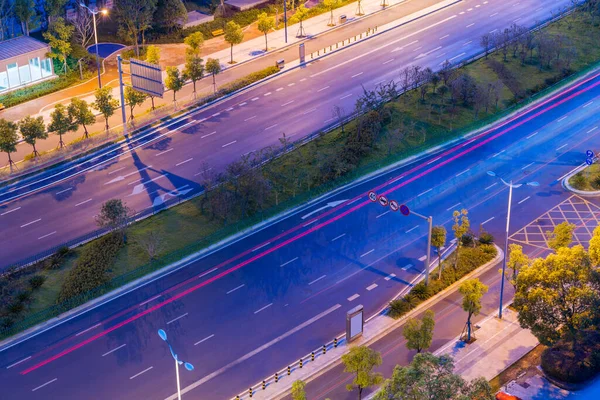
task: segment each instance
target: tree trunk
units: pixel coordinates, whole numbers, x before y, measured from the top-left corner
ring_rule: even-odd
[[[155,110],[154,97],[155,96],[151,96],[151,104],[152,110]]]
[[[193,87],[194,99],[196,96],[196,80],[193,80]]]
[[[470,343],[471,339],[471,313],[468,314],[467,325],[467,343]]]
[[[89,134],[87,128],[85,124],[82,124],[82,125],[84,128],[84,136],[86,139],[89,138]]]
[[[109,128],[108,117],[105,116],[105,128],[108,133]]]
[[[442,263],[441,254],[441,250],[438,246],[437,250],[438,254],[438,269],[439,271],[438,280],[440,280],[442,275]]]
[[[59,134],[59,145],[61,149],[64,147],[64,143],[62,139],[62,134]]]
[[[34,157],[37,157],[39,154],[37,150],[36,151],[35,143],[32,144]]]
[[[232,43],[230,49],[231,59],[230,64],[233,64],[233,45]]]
[[[268,48],[267,37],[267,33],[263,34],[265,35],[265,52],[268,52]]]
[[[360,385],[358,388],[359,394],[358,399],[361,400],[362,398],[362,393],[363,389]]]
[[[216,82],[215,75],[213,72],[213,84],[214,92],[216,95]]]

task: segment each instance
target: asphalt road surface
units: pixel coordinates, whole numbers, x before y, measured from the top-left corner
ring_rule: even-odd
[[[167,127],[149,132],[123,145],[120,149],[76,165],[47,172],[43,177],[0,190],[0,242],[11,244],[0,248],[0,267],[4,268],[65,243],[82,237],[96,229],[94,217],[104,201],[122,197],[133,210],[161,209],[169,198],[192,195],[202,190],[198,174],[205,162],[216,171],[243,155],[278,143],[283,133],[295,140],[334,123],[332,112],[335,105],[351,110],[364,85],[367,89],[399,77],[399,69],[410,64],[438,69],[443,61],[459,62],[481,52],[479,39],[484,33],[507,27],[514,22],[529,27],[550,17],[551,11],[570,2],[566,0],[548,2],[540,0],[498,0],[480,1],[466,0],[433,14],[295,70],[208,109],[199,111]]]
[[[181,371],[182,387],[188,398],[219,399],[232,397],[343,332],[346,310],[363,303],[367,317],[376,312],[394,295],[407,290],[422,274],[426,242],[426,224],[415,216],[403,217],[369,201],[366,194],[372,189],[435,219],[433,224],[444,224],[449,231],[452,210],[468,208],[473,228],[482,225],[502,244],[507,192],[500,182],[487,174],[488,169],[513,182],[539,181],[540,187],[523,186],[514,192],[512,231],[517,230],[568,197],[558,179],[583,162],[585,150],[599,146],[600,76],[595,75],[528,109],[517,116],[471,138],[407,165],[349,188],[147,284],[61,324],[1,350],[0,385],[11,398],[33,399],[128,398],[172,399],[175,389],[172,356],[155,331],[165,328],[181,358],[196,365],[193,372]],[[456,337],[456,323],[438,325],[437,338]],[[490,312],[497,289],[486,296],[486,312]],[[494,288],[499,277],[491,273],[483,280]],[[326,208],[329,203],[345,200],[336,207]],[[329,394],[322,388],[318,396]]]

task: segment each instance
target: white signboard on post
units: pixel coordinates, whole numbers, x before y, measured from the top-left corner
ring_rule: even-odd
[[[135,59],[130,59],[130,71],[132,87],[136,90],[150,95],[162,98],[164,91],[164,85],[162,79],[162,71],[158,65]]]

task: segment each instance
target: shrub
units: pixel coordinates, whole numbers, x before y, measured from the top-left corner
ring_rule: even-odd
[[[592,185],[594,188],[595,189],[599,189],[600,187],[600,174],[593,179]]]
[[[479,243],[485,245],[489,245],[493,243],[494,242],[494,238],[493,235],[488,232],[482,232],[479,238]]]
[[[420,282],[411,289],[410,294],[411,295],[422,301],[425,300],[430,297],[430,293],[428,288],[425,284],[423,280],[422,282]]]
[[[14,320],[12,318],[8,317],[5,317],[0,320],[0,329],[9,329],[14,324]]]
[[[275,66],[271,66],[264,69],[247,75],[243,77],[233,81],[221,87],[218,93],[221,96],[228,94],[245,87],[253,83],[279,72],[279,68]]]
[[[18,293],[17,293],[16,297],[15,295],[17,301],[21,303],[28,301],[31,297],[31,292],[27,291],[22,291]]]
[[[13,301],[7,308],[8,312],[15,315],[21,313],[24,309],[25,307],[23,303],[19,301]]]
[[[461,238],[461,244],[465,247],[473,247],[475,242],[474,240],[474,236],[470,233],[465,233]]]
[[[58,249],[53,255],[44,260],[42,267],[47,270],[52,270],[59,269],[62,265],[64,260],[67,256],[71,254],[71,250],[67,246],[63,246]]]
[[[46,279],[47,278],[41,275],[36,275],[29,279],[29,283],[32,290],[34,290],[40,288],[44,283]]]
[[[553,346],[546,349],[543,353],[541,359],[541,365],[544,372],[552,378],[569,383],[582,383],[592,378],[600,372],[600,332],[592,331],[583,331],[576,347],[570,342],[560,341]]]
[[[401,317],[413,308],[413,306],[403,298],[395,300],[391,301],[389,305],[390,309],[389,312],[389,316],[395,319],[397,319]]]
[[[61,76],[58,78],[46,81],[13,91],[1,96],[0,97],[0,102],[7,108],[29,101],[66,88],[79,81],[79,71],[73,71],[67,75]]]
[[[108,270],[112,265],[115,257],[123,244],[123,239],[122,235],[114,234],[109,234],[93,242],[83,250],[75,265],[69,272],[61,288],[57,301],[60,303],[72,298],[86,293],[96,288],[105,283],[109,280]]]
[[[573,176],[569,181],[569,182],[575,189],[582,190],[584,189],[586,184],[586,180],[582,172],[579,172]]]

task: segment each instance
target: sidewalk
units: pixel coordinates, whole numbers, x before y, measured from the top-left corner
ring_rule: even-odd
[[[382,9],[378,0],[363,0],[363,7],[366,15],[359,18],[353,16],[356,2],[334,11],[334,17],[345,13],[350,19],[343,26],[333,30],[327,24],[329,13],[323,14],[304,21],[303,25],[310,39],[307,43],[307,58],[310,52],[358,34],[376,26],[393,27],[404,23],[425,10],[434,10],[448,4],[450,0],[424,0],[417,3],[403,0],[392,0],[384,12],[377,12]],[[293,43],[297,44],[301,39],[295,38],[296,24],[288,27],[289,45],[285,48],[283,28],[269,34],[269,53],[264,53],[264,36],[256,37],[234,47],[234,57],[238,63],[233,66],[228,65],[229,47],[210,54],[203,54],[202,58],[219,58],[225,70],[217,77],[217,85],[223,85],[246,75],[274,64],[275,59],[285,58],[287,71],[294,60],[298,60],[298,51],[296,46],[290,47]],[[59,103],[68,104],[73,97],[82,98],[89,102],[93,101],[93,91],[98,83],[95,78],[84,84],[45,96],[0,112],[0,117],[15,121],[27,115],[43,115],[47,123],[55,104]],[[135,110],[138,118],[144,114],[146,119],[154,119],[173,112],[172,97],[167,93],[163,99],[154,99],[158,110],[150,114],[150,99]],[[106,72],[102,77],[103,83],[112,87],[117,86],[114,55],[106,60]],[[192,85],[188,84],[177,94],[178,104],[182,106],[193,101]],[[42,152],[55,149],[58,144],[58,136],[51,134],[49,138],[37,144],[38,150]],[[212,79],[204,79],[198,82],[198,99],[212,93]],[[121,123],[120,112],[110,118],[111,134],[105,139],[118,137],[118,130]],[[31,152],[31,146],[21,143],[13,155],[13,161],[20,161]],[[82,130],[62,136],[67,144],[82,136]],[[100,132],[104,129],[102,118],[98,118],[98,122],[87,128],[91,132]],[[0,168],[7,163],[7,156],[3,153],[0,157]],[[118,98],[118,92],[115,88],[113,95]],[[221,37],[210,40],[223,40]],[[372,18],[374,13],[378,18]]]

